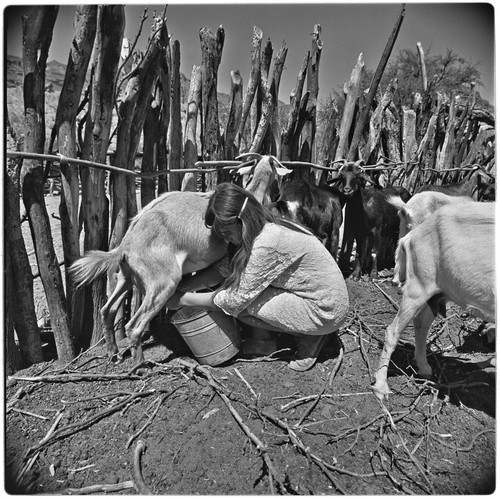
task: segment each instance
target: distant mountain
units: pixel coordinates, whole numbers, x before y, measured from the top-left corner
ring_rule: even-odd
[[[23,74],[22,59],[18,57],[7,55],[5,73],[6,80],[7,106],[8,115],[12,125],[18,136],[23,133],[23,119],[24,111],[23,88]],[[55,121],[55,116],[60,93],[64,80],[66,66],[56,61],[51,61],[47,63],[46,72],[45,98],[46,112],[46,125],[49,135]]]

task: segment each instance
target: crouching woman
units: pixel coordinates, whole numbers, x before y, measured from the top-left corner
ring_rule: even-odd
[[[276,350],[276,339],[270,332],[288,333],[297,337],[297,352],[289,364],[290,368],[299,371],[310,369],[315,363],[328,335],[336,331],[344,323],[349,306],[347,289],[342,275],[334,259],[317,238],[307,231],[285,226],[249,192],[231,183],[223,183],[218,185],[210,199],[205,216],[205,224],[218,236],[228,243],[229,266],[220,263],[183,280],[176,293],[167,303],[167,307],[174,309],[184,306],[192,306],[220,310],[252,327],[253,335],[243,344],[243,353],[247,355],[267,355]],[[221,286],[213,292],[181,292],[213,287],[222,281]]]

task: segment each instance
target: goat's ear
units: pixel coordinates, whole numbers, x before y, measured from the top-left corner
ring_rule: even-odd
[[[479,168],[471,175],[473,176],[477,176],[477,177],[485,179],[489,181],[492,180],[492,176],[487,173],[480,168]]]
[[[340,170],[338,171],[333,170],[329,173],[331,174],[331,180],[330,178],[329,182],[336,182],[340,181],[342,176],[341,175]]]
[[[364,172],[362,171],[359,175],[359,176],[365,183],[372,184],[373,186],[374,182],[373,179]]]
[[[386,188],[387,186],[387,176],[385,173],[381,173],[383,174],[380,174],[377,180],[378,185],[382,188]]]
[[[285,167],[273,156],[269,156],[269,163],[275,170],[278,176],[283,176],[287,174],[292,172],[292,170]]]
[[[256,165],[251,165],[249,166],[243,167],[238,169],[236,173],[240,175],[243,175],[252,173],[255,166]]]

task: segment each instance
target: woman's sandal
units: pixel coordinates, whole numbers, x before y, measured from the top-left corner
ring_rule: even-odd
[[[296,371],[305,371],[311,369],[316,362],[320,352],[327,339],[327,335],[317,336],[304,336],[297,339],[297,352],[293,359],[289,363],[290,368]]]

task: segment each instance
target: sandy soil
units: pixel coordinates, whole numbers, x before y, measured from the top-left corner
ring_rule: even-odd
[[[413,351],[412,327],[407,329],[394,355],[388,383],[394,392],[386,404],[390,417],[369,389],[386,328],[396,313],[394,306],[381,290],[397,302],[399,291],[391,286],[389,274],[385,280],[348,282],[351,305],[348,323],[336,335],[332,335],[313,370],[300,374],[287,368],[287,360],[294,346],[289,337],[279,337],[279,346],[289,348],[276,358],[253,362],[236,358],[223,366],[200,368],[174,327],[162,319],[145,344],[145,356],[154,363],[150,374],[142,377],[130,376],[131,358],[116,366],[108,362],[101,347],[95,348],[67,367],[50,361],[20,372],[10,379],[6,391],[5,445],[6,488],[9,493],[97,493],[136,494],[141,475],[147,491],[156,494],[268,495],[272,493],[329,495],[416,494],[491,494],[495,487],[496,435],[494,351],[478,335],[479,322],[450,305],[447,319],[435,321],[430,335],[429,360],[435,371],[434,384],[417,382],[410,364]],[[57,211],[58,196],[48,199],[49,213]],[[141,440],[147,448],[139,459]]]

